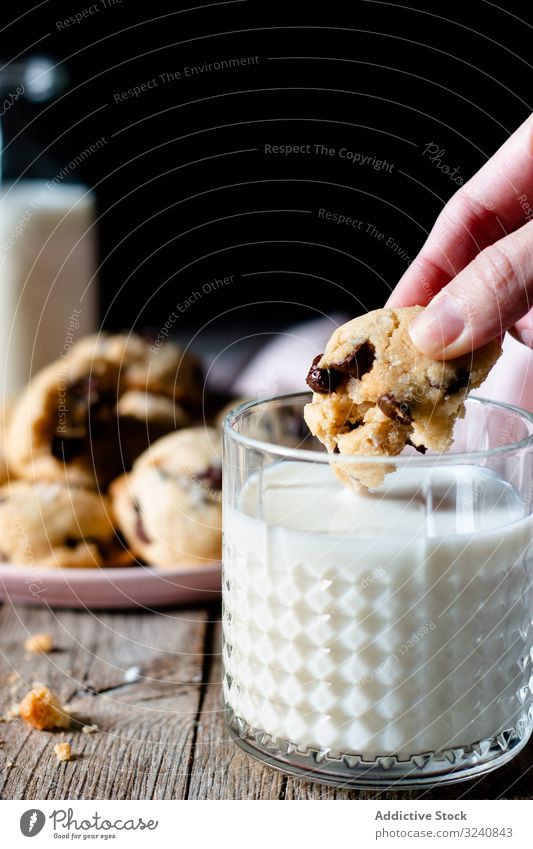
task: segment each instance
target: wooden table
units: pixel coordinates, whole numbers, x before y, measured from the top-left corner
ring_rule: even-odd
[[[513,762],[483,779],[436,790],[395,793],[358,792],[331,788],[286,777],[253,761],[234,745],[225,729],[221,712],[220,607],[166,609],[158,612],[87,612],[52,610],[6,604],[0,608],[0,714],[20,699],[35,680],[51,685],[79,723],[98,724],[99,731],[87,735],[77,728],[69,733],[35,731],[19,718],[0,723],[0,798],[7,799],[333,799],[381,798],[398,799],[533,798],[533,744],[528,746]],[[51,632],[57,647],[50,655],[27,654],[23,646],[28,634]],[[63,738],[70,740],[75,759],[67,763],[58,763],[52,747]]]

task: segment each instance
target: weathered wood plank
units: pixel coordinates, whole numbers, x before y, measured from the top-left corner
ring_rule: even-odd
[[[282,775],[255,761],[240,750],[231,739],[224,725],[221,694],[222,668],[220,646],[221,624],[217,621],[213,627],[214,634],[211,643],[207,648],[211,651],[212,660],[208,686],[203,700],[194,753],[194,763],[189,790],[189,799],[279,799],[283,795],[284,779]]]
[[[190,610],[164,611],[159,614],[55,611],[6,605],[0,610],[0,713],[18,700],[36,679],[50,685],[81,721],[98,724],[100,732],[86,736],[78,728],[66,733],[34,731],[19,719],[0,725],[0,795],[4,798],[117,798],[184,798],[200,700],[206,620],[206,611]],[[44,631],[53,634],[58,649],[49,655],[27,655],[22,645],[29,634]],[[70,741],[77,760],[59,765],[53,752],[54,744],[64,737]],[[19,684],[12,689],[8,682],[14,671],[19,674]],[[136,666],[140,672],[138,680],[125,680],[134,676]]]

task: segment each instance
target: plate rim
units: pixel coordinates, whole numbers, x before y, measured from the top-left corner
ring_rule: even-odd
[[[220,599],[222,586],[222,561],[214,561],[201,566],[172,569],[138,566],[134,567],[56,568],[42,568],[34,565],[24,566],[4,562],[0,564],[0,602],[54,608],[71,608],[83,610],[115,609],[134,610],[144,606],[150,609],[165,606],[195,603],[203,604]]]

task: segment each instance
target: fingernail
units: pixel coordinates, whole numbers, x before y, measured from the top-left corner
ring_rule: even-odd
[[[438,357],[461,336],[465,329],[465,321],[455,299],[449,295],[443,295],[434,301],[410,323],[409,330],[410,336],[414,345],[427,355],[431,357]]]

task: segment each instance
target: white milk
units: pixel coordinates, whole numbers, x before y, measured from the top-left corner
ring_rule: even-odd
[[[531,555],[532,521],[514,489],[487,471],[471,466],[423,471],[403,470],[387,477],[380,495],[354,494],[337,481],[328,465],[286,462],[274,465],[249,481],[241,494],[241,510],[225,508],[224,615],[225,698],[235,714],[257,729],[303,746],[346,753],[410,755],[477,743],[518,725],[523,730],[531,700]]]
[[[96,261],[94,222],[95,209],[94,198],[85,186],[72,184],[56,185],[50,182],[31,180],[4,189],[0,195],[0,397],[14,395],[29,379],[30,375],[61,355],[66,356],[73,342],[96,328],[97,314],[96,284],[93,278]]]

